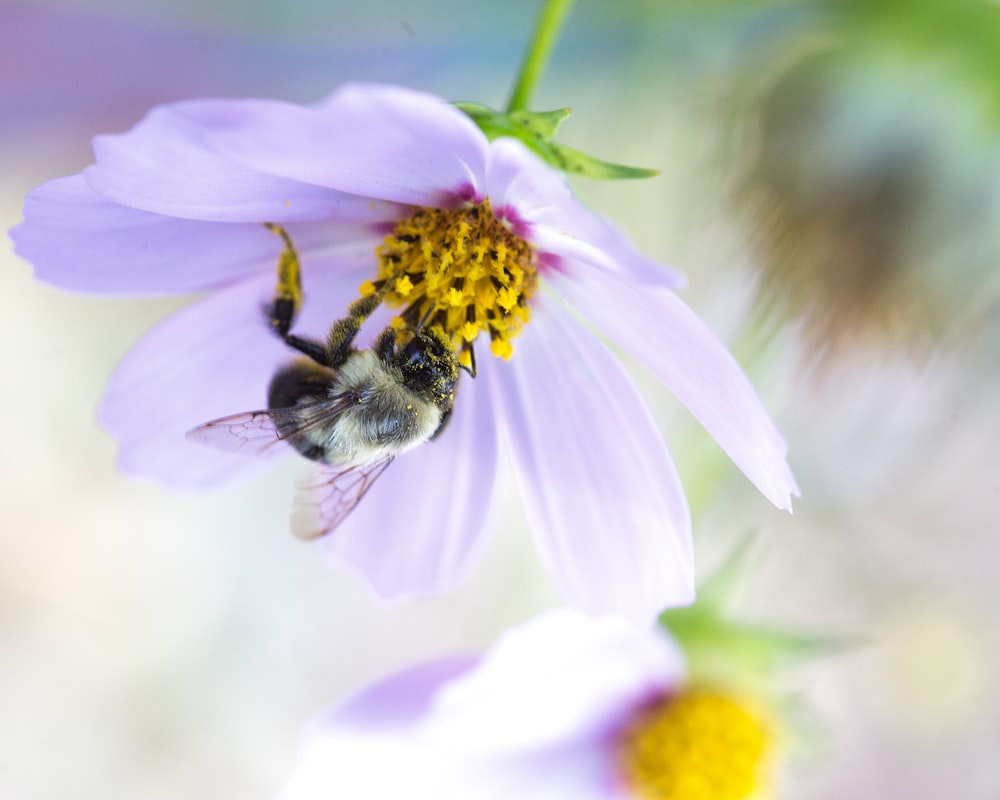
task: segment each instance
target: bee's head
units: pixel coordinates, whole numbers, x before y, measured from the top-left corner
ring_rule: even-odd
[[[396,357],[396,364],[403,374],[406,385],[412,389],[428,396],[438,405],[450,405],[458,377],[458,363],[451,345],[437,329],[422,329],[416,331],[411,339],[399,352]]]

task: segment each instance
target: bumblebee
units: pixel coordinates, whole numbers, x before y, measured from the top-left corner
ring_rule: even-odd
[[[382,302],[382,292],[376,291],[351,303],[346,316],[333,322],[325,342],[298,336],[291,332],[302,298],[298,255],[286,231],[277,225],[267,225],[285,242],[278,270],[278,290],[265,310],[269,326],[284,342],[303,356],[278,370],[269,384],[267,409],[236,414],[208,422],[190,431],[187,437],[228,451],[262,455],[286,444],[321,467],[307,506],[310,513],[293,515],[293,533],[308,540],[329,533],[351,512],[373,483],[395,457],[440,435],[451,416],[460,369],[456,354],[442,331],[420,325],[400,333],[391,325],[381,332],[369,349],[359,350],[352,345],[362,325]]]

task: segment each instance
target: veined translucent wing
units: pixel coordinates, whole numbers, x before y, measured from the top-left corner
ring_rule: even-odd
[[[332,397],[288,407],[239,413],[212,420],[187,431],[186,438],[229,452],[262,457],[284,454],[297,449],[288,441],[307,434],[315,428],[332,425],[338,417],[357,400],[356,393],[347,393]]]
[[[393,456],[387,456],[375,461],[345,468],[330,466],[320,468],[308,479],[299,484],[292,510],[291,526],[294,536],[304,540],[315,539],[333,531],[355,507],[378,477],[393,460]]]

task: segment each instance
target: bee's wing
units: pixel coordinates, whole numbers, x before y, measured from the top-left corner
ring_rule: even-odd
[[[309,540],[317,538],[333,531],[355,507],[378,477],[393,460],[393,456],[387,456],[367,464],[345,467],[322,467],[309,479],[300,484],[293,506],[291,526],[293,534],[300,539]]]
[[[262,410],[231,415],[202,424],[187,432],[186,438],[229,452],[261,456],[275,455],[286,452],[287,445],[279,431],[274,419],[272,411]]]
[[[225,451],[247,455],[266,456],[287,453],[292,446],[287,441],[308,432],[315,427],[330,424],[357,400],[357,396],[351,392],[291,407],[245,412],[227,416],[204,423],[187,432],[187,438]]]

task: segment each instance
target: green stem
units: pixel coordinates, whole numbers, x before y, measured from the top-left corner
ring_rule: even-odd
[[[527,109],[533,93],[543,73],[560,29],[574,0],[546,0],[538,20],[534,34],[522,63],[519,75],[507,107],[508,112]]]

